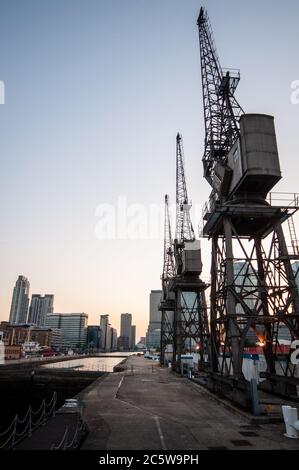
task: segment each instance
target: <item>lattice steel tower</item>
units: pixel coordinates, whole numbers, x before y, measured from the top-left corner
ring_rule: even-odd
[[[239,72],[221,68],[206,11],[202,7],[198,20],[205,127],[205,142],[203,160],[204,176],[212,187],[212,193],[205,209],[203,235],[212,240],[211,291],[211,320],[212,372],[209,377],[208,387],[222,393],[243,406],[248,406],[250,402],[249,385],[243,374],[243,355],[249,333],[256,336],[266,358],[267,370],[262,374],[265,379],[259,386],[286,396],[297,396],[296,388],[299,384],[295,365],[291,364],[289,353],[284,355],[279,339],[279,329],[283,326],[289,331],[290,339],[297,339],[299,332],[299,297],[292,260],[298,260],[298,252],[288,249],[282,226],[283,222],[291,217],[298,210],[298,196],[294,195],[290,200],[280,203],[269,192],[281,178],[280,168],[273,117],[261,114],[245,114],[234,96],[240,77]]]

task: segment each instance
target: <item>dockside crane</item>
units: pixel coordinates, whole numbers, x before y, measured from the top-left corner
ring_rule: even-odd
[[[182,355],[186,353],[191,353],[198,352],[200,358],[199,363],[208,362],[208,348],[209,334],[208,327],[207,308],[205,298],[205,291],[207,286],[199,277],[202,271],[201,250],[199,241],[195,239],[195,235],[190,215],[191,203],[188,197],[186,181],[182,137],[178,132],[176,139],[176,236],[174,242],[175,270],[175,275],[171,280],[169,284],[169,291],[174,294],[174,313],[173,354],[172,363],[175,370],[182,371]]]
[[[248,407],[251,402],[250,385],[244,376],[243,357],[249,335],[256,337],[264,352],[268,369],[260,375],[264,380],[260,384],[261,388],[287,396],[297,396],[299,381],[295,365],[291,363],[290,354],[283,353],[279,333],[282,328],[287,331],[291,341],[297,339],[299,334],[299,295],[292,262],[299,259],[298,253],[289,253],[281,224],[298,210],[298,195],[291,196],[289,201],[277,202],[277,198],[271,198],[271,190],[281,178],[279,158],[273,117],[262,114],[245,114],[234,95],[240,80],[240,72],[222,69],[217,53],[207,12],[202,7],[198,19],[205,131],[203,162],[204,176],[212,188],[209,200],[205,207],[203,235],[212,241],[211,281],[211,310],[210,317],[212,370],[207,384],[210,389],[221,393],[241,406]]]
[[[161,278],[162,282],[162,297],[159,308],[161,312],[161,336],[160,359],[160,363],[165,366],[166,359],[165,354],[168,347],[172,348],[174,337],[174,294],[169,291],[169,286],[170,280],[174,278],[176,274],[173,247],[173,243],[169,210],[169,196],[165,194],[165,204],[164,227],[164,246],[163,269]]]
[[[188,198],[187,187],[186,183],[184,155],[183,148],[182,136],[179,132],[176,137],[176,227],[174,245],[174,249],[176,264],[176,271],[179,276],[182,271],[182,255],[185,244],[185,242],[193,242],[195,238],[194,230],[192,225],[190,212],[192,205]]]

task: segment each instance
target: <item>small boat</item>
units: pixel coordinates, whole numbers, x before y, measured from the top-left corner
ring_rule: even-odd
[[[42,348],[39,343],[38,343],[34,341],[25,341],[22,346],[22,351],[25,356],[32,356],[37,355],[41,352]]]

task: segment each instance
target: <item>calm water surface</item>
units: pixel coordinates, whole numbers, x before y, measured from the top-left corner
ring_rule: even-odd
[[[84,371],[89,370],[100,371],[113,372],[113,368],[118,364],[125,358],[133,354],[131,353],[111,353],[106,356],[96,357],[83,358],[77,359],[72,359],[65,361],[58,362],[50,364],[42,365],[41,368],[53,368],[72,369],[80,371],[80,370]]]

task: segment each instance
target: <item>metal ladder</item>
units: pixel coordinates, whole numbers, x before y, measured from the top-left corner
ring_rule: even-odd
[[[297,237],[296,232],[293,216],[292,216],[288,218],[288,224],[290,236],[291,244],[293,250],[293,254],[295,255],[299,255],[299,246]]]

